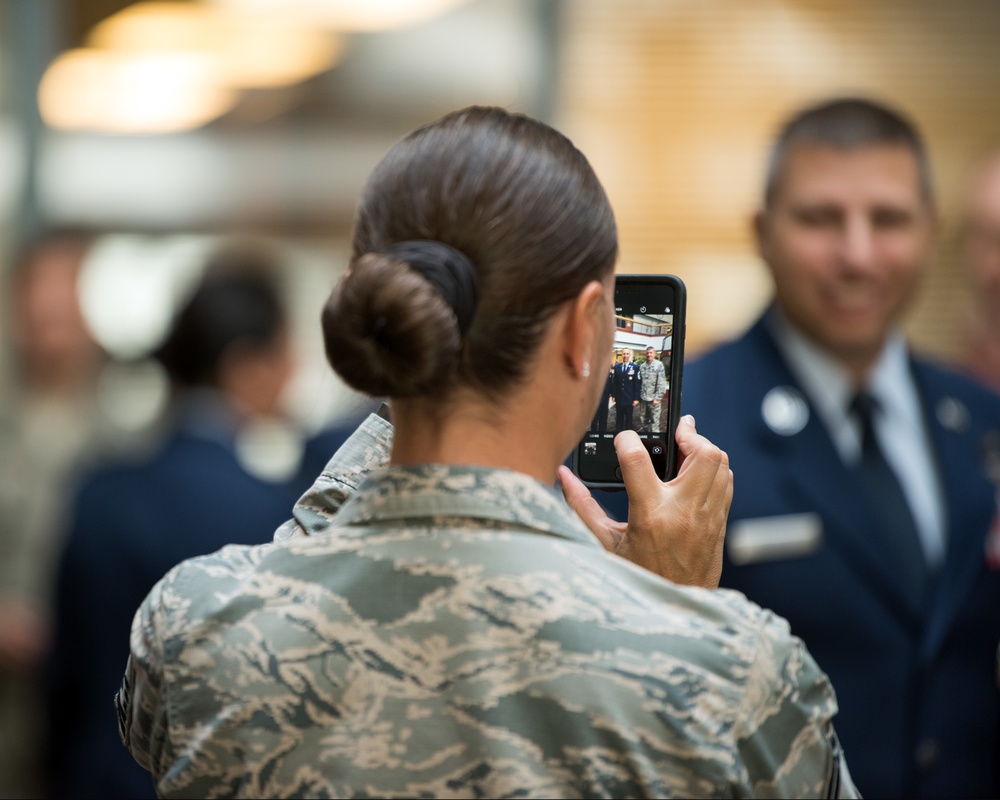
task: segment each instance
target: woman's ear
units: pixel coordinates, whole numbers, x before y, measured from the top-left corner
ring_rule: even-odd
[[[565,321],[563,346],[565,363],[570,372],[577,377],[588,378],[591,371],[602,366],[597,360],[598,352],[597,340],[601,333],[601,316],[607,313],[604,285],[598,281],[590,281],[570,303]]]

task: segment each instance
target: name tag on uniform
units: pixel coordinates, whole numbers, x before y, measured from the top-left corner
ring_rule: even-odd
[[[738,565],[799,557],[809,554],[818,548],[822,540],[822,521],[817,513],[796,514],[740,520],[730,524],[727,531],[727,549],[731,561]]]

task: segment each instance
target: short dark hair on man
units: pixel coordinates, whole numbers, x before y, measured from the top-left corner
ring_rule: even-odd
[[[882,102],[859,97],[841,97],[810,106],[798,112],[783,125],[773,145],[766,178],[764,198],[767,206],[772,204],[788,154],[796,144],[812,144],[848,151],[883,145],[896,145],[909,148],[916,159],[922,197],[929,204],[933,204],[933,190],[930,166],[923,140],[915,125],[906,115]]]

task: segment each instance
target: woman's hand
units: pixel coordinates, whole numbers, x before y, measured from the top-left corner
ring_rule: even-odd
[[[675,583],[713,588],[717,587],[721,576],[722,556],[727,519],[733,495],[733,478],[726,453],[696,432],[693,417],[684,416],[675,432],[681,460],[678,475],[666,484],[658,479],[646,449],[635,431],[623,431],[615,437],[615,446],[629,499],[629,518],[626,524],[610,519],[580,480],[565,465],[559,468],[558,477],[568,503],[607,549]]]

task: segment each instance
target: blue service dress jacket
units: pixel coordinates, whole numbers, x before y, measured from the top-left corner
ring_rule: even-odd
[[[742,591],[752,600],[785,617],[832,680],[841,709],[835,722],[859,791],[867,797],[997,797],[1000,793],[1000,706],[997,657],[1000,640],[1000,577],[997,461],[1000,457],[1000,397],[961,375],[915,357],[910,359],[940,470],[946,504],[946,556],[930,601],[921,611],[908,602],[892,563],[878,548],[873,514],[855,475],[840,458],[824,426],[788,368],[766,326],[760,320],[746,334],[685,366],[682,410],[695,416],[698,430],[728,453],[736,481],[721,585]],[[763,410],[769,392],[774,408]]]
[[[624,402],[631,403],[640,399],[641,378],[638,364],[634,362],[616,364],[613,381],[613,392],[616,402]]]

